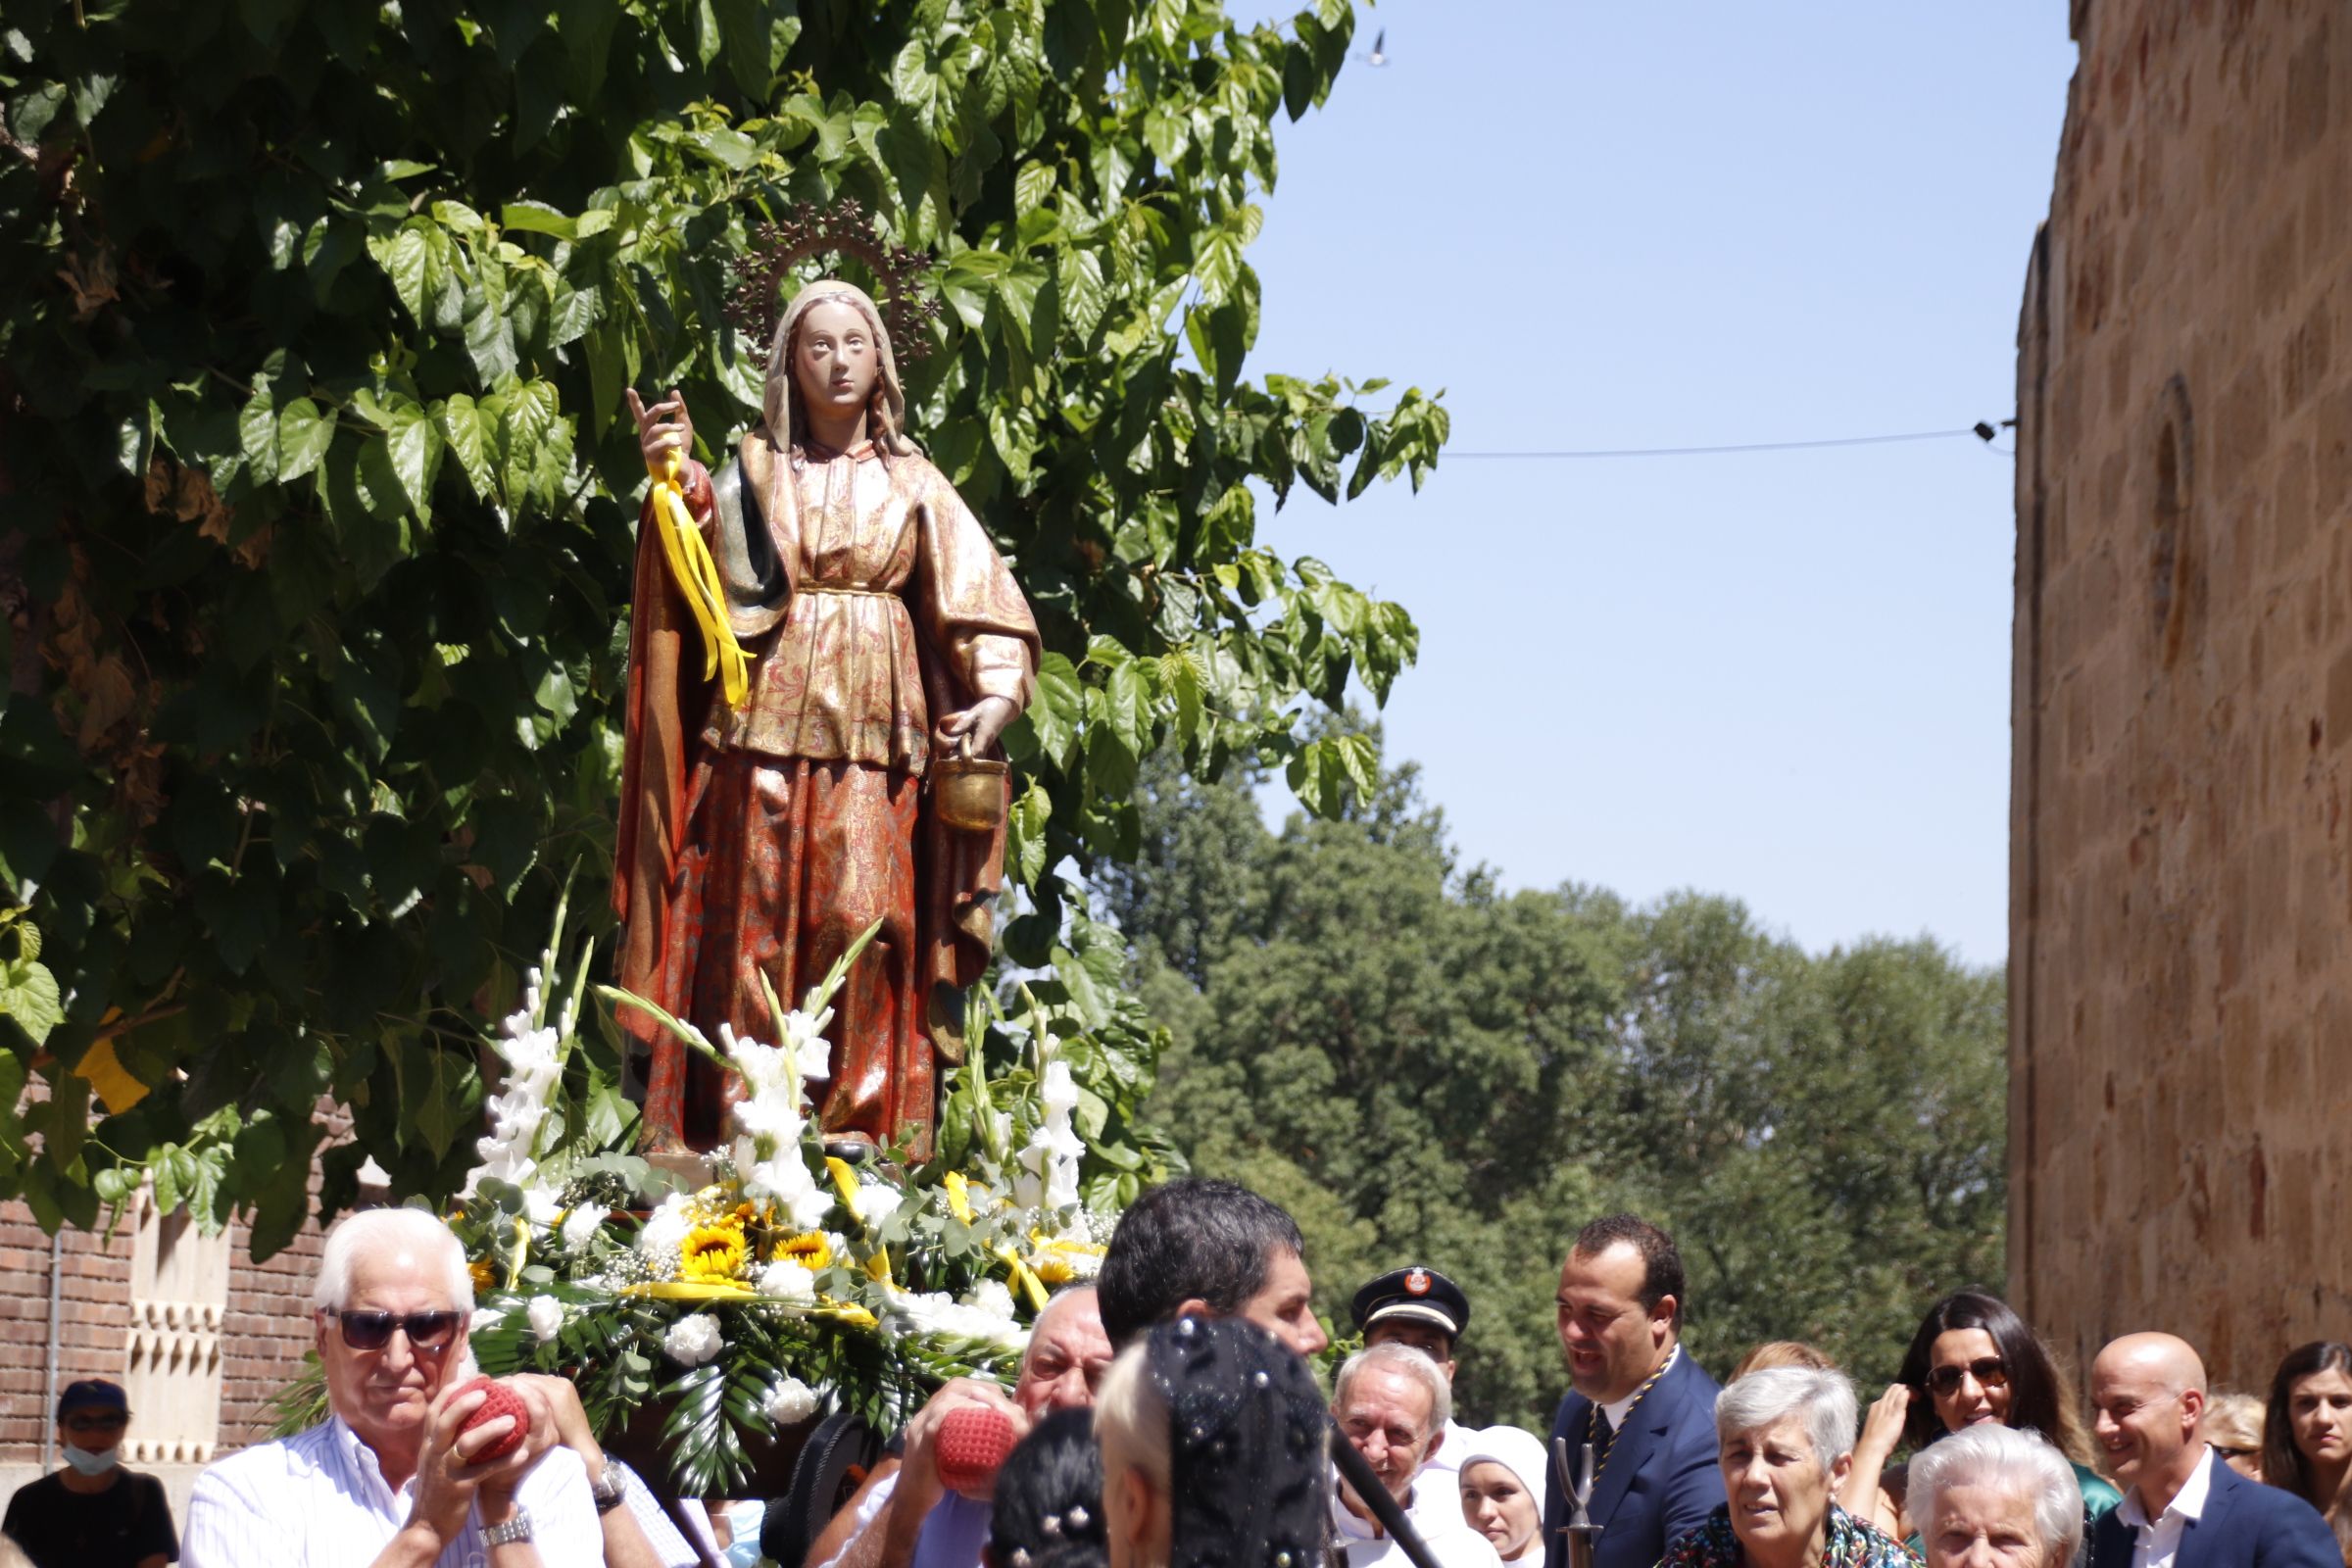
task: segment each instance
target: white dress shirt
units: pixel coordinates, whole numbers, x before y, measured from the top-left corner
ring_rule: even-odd
[[[1500,1559],[1486,1537],[1467,1525],[1459,1503],[1457,1477],[1446,1473],[1434,1476],[1426,1468],[1418,1474],[1412,1494],[1402,1508],[1423,1539],[1440,1568],[1500,1568]],[[1390,1535],[1380,1531],[1376,1522],[1359,1517],[1344,1503],[1335,1476],[1331,1499],[1332,1544],[1345,1558],[1346,1568],[1410,1568],[1410,1561]],[[1435,1506],[1441,1494],[1452,1504],[1449,1512]]]
[[[2118,1516],[2134,1530],[2133,1568],[2172,1568],[2188,1523],[2200,1519],[2210,1493],[2216,1453],[2208,1446],[2194,1469],[2158,1518],[2150,1522],[2137,1488],[2127,1488],[2116,1509]]]
[[[1642,1396],[1642,1388],[1634,1393],[1600,1407],[1608,1422],[1612,1445],[1616,1434],[1622,1433],[1625,1422]],[[1660,1380],[1672,1368],[1680,1353],[1679,1342],[1670,1350],[1669,1355],[1659,1368],[1656,1378]],[[1650,1384],[1645,1381],[1644,1389]]]
[[[367,1568],[409,1520],[417,1485],[414,1476],[396,1492],[385,1482],[374,1453],[339,1416],[290,1438],[247,1448],[206,1468],[193,1486],[182,1542],[181,1568]],[[530,1517],[533,1541],[547,1568],[575,1568],[603,1563],[602,1534],[582,1463],[569,1448],[556,1447],[543,1456],[523,1478],[514,1498]],[[436,1560],[433,1568],[487,1568],[489,1557],[478,1537],[479,1512],[469,1508],[466,1525]]]

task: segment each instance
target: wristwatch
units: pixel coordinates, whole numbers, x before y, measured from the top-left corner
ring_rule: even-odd
[[[622,1503],[626,1495],[628,1472],[618,1461],[607,1459],[601,1478],[591,1488],[591,1496],[599,1513],[608,1513]]]
[[[505,1544],[529,1542],[533,1539],[530,1518],[526,1509],[517,1506],[512,1518],[494,1525],[483,1525],[476,1528],[481,1545],[486,1549]]]

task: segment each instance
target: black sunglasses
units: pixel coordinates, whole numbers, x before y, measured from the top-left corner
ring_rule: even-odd
[[[326,1315],[337,1320],[344,1344],[354,1349],[369,1351],[386,1348],[396,1327],[405,1334],[414,1349],[434,1350],[444,1348],[452,1340],[460,1318],[455,1310],[437,1310],[401,1314],[378,1310],[325,1309]]]
[[[1958,1392],[1965,1378],[1973,1377],[1982,1388],[1990,1391],[2008,1386],[2009,1378],[2004,1362],[1998,1358],[1983,1358],[1961,1365],[1944,1365],[1932,1368],[1926,1380],[1928,1388],[1938,1397],[1948,1397]]]

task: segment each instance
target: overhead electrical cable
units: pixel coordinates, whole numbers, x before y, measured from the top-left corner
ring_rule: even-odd
[[[1988,444],[1996,431],[1990,423],[1981,422],[1970,427],[1819,439],[1714,445],[1603,449],[1443,452],[1443,461],[1584,460],[1630,458],[1709,456],[1848,447],[1973,437]]]

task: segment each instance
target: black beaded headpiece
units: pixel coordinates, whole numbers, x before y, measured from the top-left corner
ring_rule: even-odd
[[[1153,1328],[1149,1342],[1148,1368],[1169,1410],[1172,1504],[1170,1568],[1319,1568],[1327,1527],[1328,1421],[1324,1399],[1302,1360],[1265,1332],[1240,1319],[1185,1318]]]
[[[1102,1503],[1102,1472],[1089,1410],[1079,1409],[1051,1412],[1014,1448],[998,1474],[991,1511],[991,1546],[998,1568],[1102,1568],[1108,1558]]]

